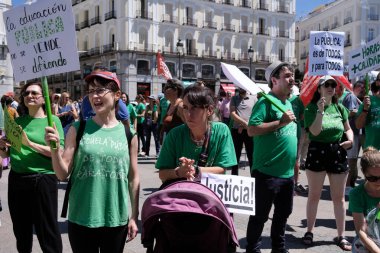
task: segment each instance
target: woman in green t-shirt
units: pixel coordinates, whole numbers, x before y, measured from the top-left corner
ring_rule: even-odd
[[[137,114],[134,106],[130,103],[129,96],[124,92],[121,93],[121,97],[122,101],[126,104],[129,114],[129,117],[130,127],[135,129],[136,132],[137,126]]]
[[[334,207],[334,212],[337,229],[337,237],[333,239],[339,247],[344,250],[351,250],[351,245],[344,236],[345,228],[345,187],[348,175],[347,153],[346,150],[352,146],[353,138],[353,133],[350,127],[348,119],[348,112],[342,105],[337,103],[337,99],[335,95],[335,90],[337,83],[333,77],[329,76],[324,76],[320,80],[311,102],[304,111],[305,129],[308,129],[310,142],[308,149],[307,159],[305,165],[309,189],[306,213],[307,217],[307,231],[302,239],[305,245],[311,245],[313,242],[313,231],[316,219],[318,205],[326,175],[328,176],[330,184],[330,193]],[[345,134],[348,140],[341,142],[342,137]]]
[[[159,169],[159,176],[165,186],[171,182],[181,180],[193,180],[202,172],[220,174],[224,174],[226,169],[237,164],[232,138],[228,126],[221,122],[211,122],[211,118],[214,112],[214,101],[212,92],[209,88],[196,85],[190,85],[185,90],[183,96],[183,115],[185,119],[185,124],[178,126],[171,130],[165,139],[155,168]]]
[[[366,181],[351,190],[349,198],[349,209],[352,213],[355,228],[357,235],[360,240],[355,240],[353,248],[353,252],[379,252],[380,248],[379,245],[375,244],[368,234],[368,226],[366,217],[372,209],[380,207],[380,152],[371,146],[364,151],[360,162],[362,171]]]
[[[73,252],[109,252],[122,253],[128,235],[128,240],[135,239],[137,232],[138,205],[139,195],[139,178],[137,170],[137,138],[133,136],[129,146],[125,126],[115,118],[115,105],[121,96],[120,83],[115,74],[107,71],[94,71],[84,79],[87,85],[89,101],[96,115],[90,119],[86,121],[82,136],[77,146],[76,138],[80,131],[80,126],[84,122],[77,122],[67,131],[65,147],[63,152],[58,148],[52,152],[53,167],[58,177],[63,181],[71,174],[70,178],[72,187],[69,196],[68,233],[70,242]],[[47,127],[45,140],[49,143],[50,141],[57,142],[60,136],[54,128]],[[131,206],[127,205],[130,198]]]
[[[9,209],[13,225],[13,229],[16,239],[18,252],[32,252],[33,236],[33,230],[35,230],[42,252],[62,252],[62,242],[57,219],[58,203],[58,197],[57,178],[51,167],[51,151],[49,145],[45,145],[44,134],[43,130],[48,124],[45,109],[45,101],[43,96],[41,83],[37,82],[31,82],[23,86],[21,90],[20,102],[18,109],[20,112],[20,117],[16,118],[14,122],[22,128],[22,142],[18,150],[16,143],[8,148],[3,140],[0,141],[0,153],[2,157],[11,157],[11,169],[8,180],[8,199]],[[56,126],[56,131],[60,133],[61,138],[56,138],[57,146],[63,145],[64,140],[62,126],[59,118],[53,115],[52,119]],[[16,129],[12,129],[17,133]]]

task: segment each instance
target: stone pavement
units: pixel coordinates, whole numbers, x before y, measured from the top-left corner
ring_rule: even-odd
[[[325,253],[329,252],[343,252],[338,247],[334,245],[333,239],[336,235],[335,222],[333,212],[333,206],[329,194],[328,180],[326,179],[318,211],[316,226],[314,233],[314,246],[309,248],[305,248],[300,239],[303,235],[306,229],[306,221],[305,214],[307,196],[295,196],[293,212],[288,221],[288,225],[286,233],[287,246],[292,253],[308,252],[312,253],[317,252]],[[16,252],[15,241],[8,209],[7,196],[7,181],[9,170],[5,170],[0,181],[0,195],[2,202],[3,210],[0,214],[0,219],[2,224],[0,228],[0,253],[11,253]],[[140,201],[140,210],[143,203],[146,198],[159,187],[160,183],[154,166],[155,160],[149,159],[139,159],[139,169],[141,182]],[[248,215],[235,215],[235,225],[240,247],[236,252],[245,252],[245,246],[246,242],[245,238]],[[137,238],[127,244],[125,248],[124,252],[135,253],[142,253],[146,251],[141,244],[139,233]],[[67,223],[65,219],[59,218],[64,247],[64,252],[71,252],[67,234]],[[265,226],[263,234],[263,243],[262,252],[266,253],[270,251],[270,237],[269,239],[271,218]],[[352,218],[347,211],[346,226],[346,234],[351,241],[355,234]],[[59,186],[59,203],[62,205],[65,185],[62,182]],[[33,252],[41,252],[36,236],[34,236]],[[249,176],[249,172],[248,167],[243,167],[240,171],[240,175]],[[305,172],[301,171],[300,179],[303,185],[307,185]],[[62,207],[59,206],[59,213]],[[244,165],[246,163],[242,157]]]

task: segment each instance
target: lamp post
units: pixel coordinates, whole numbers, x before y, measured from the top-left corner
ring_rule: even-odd
[[[183,50],[183,42],[182,44],[181,39],[178,39],[177,45],[176,43],[178,53],[179,61],[179,65],[178,69],[179,73],[178,74],[179,80],[182,80],[181,75],[181,54]]]
[[[249,62],[249,72],[250,70],[249,74],[249,78],[252,79],[252,62],[254,50],[253,49],[251,45],[249,49],[248,48]]]

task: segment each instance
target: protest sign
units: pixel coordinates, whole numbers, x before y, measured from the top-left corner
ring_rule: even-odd
[[[324,75],[329,75],[338,76],[343,75],[344,67],[343,59],[344,53],[344,41],[345,37],[344,32],[329,32],[311,31],[310,34],[309,57],[309,64],[308,68],[309,72],[309,76]]]
[[[19,152],[21,151],[22,139],[22,134],[23,130],[21,128],[13,119],[9,114],[7,108],[4,108],[4,122],[5,132],[7,140],[11,145],[13,148]]]
[[[76,40],[75,25],[72,8],[72,4],[71,0],[40,0],[31,4],[25,4],[11,9],[3,13],[5,28],[12,65],[16,82],[27,80],[60,73],[78,70],[80,69],[79,59],[77,49]]]
[[[222,201],[227,208],[231,213],[237,213],[251,215],[255,215],[255,178],[230,175],[223,175],[206,173],[202,173],[201,183],[211,189]]]
[[[373,40],[365,44],[360,48],[351,51],[349,58],[349,75],[351,79],[358,76],[362,76],[370,72],[370,71],[378,69],[380,66],[380,36]]]

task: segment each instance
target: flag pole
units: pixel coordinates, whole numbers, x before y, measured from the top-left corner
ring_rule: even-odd
[[[42,79],[43,97],[44,96],[46,112],[47,116],[48,124],[50,127],[53,127],[52,113],[51,108],[50,98],[49,93],[47,80],[46,76],[44,76],[40,79]],[[57,147],[55,142],[51,141],[50,144],[50,145],[52,149],[56,149]]]

